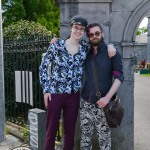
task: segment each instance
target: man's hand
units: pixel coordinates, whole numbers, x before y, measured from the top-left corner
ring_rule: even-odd
[[[110,58],[114,56],[115,56],[116,52],[116,50],[113,45],[114,44],[109,44],[108,47],[108,54]]]
[[[97,101],[98,107],[103,108],[108,104],[109,100],[108,98],[104,97],[101,98],[101,99]]]
[[[55,38],[51,39],[50,44],[52,44],[57,43],[55,42],[59,39],[54,37]]]
[[[48,106],[48,101],[51,101],[51,94],[49,93],[45,93],[44,96],[44,102],[46,110]]]

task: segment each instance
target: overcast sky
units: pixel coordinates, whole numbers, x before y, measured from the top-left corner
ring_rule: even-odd
[[[148,22],[148,18],[146,16],[142,21],[139,27],[139,28],[146,27],[147,27]]]

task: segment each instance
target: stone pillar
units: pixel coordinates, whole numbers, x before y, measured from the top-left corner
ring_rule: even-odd
[[[46,111],[35,108],[36,109],[30,109],[28,113],[29,130],[29,144],[31,149],[34,150],[43,150],[44,148],[45,139],[46,131]]]
[[[147,62],[150,63],[150,15],[146,18],[148,18],[148,31],[147,44]]]
[[[3,47],[2,32],[2,17],[1,4],[1,0],[0,1],[0,142],[4,141],[5,137],[5,112],[4,97],[4,72],[3,57]]]
[[[127,1],[111,0],[63,0],[60,2],[60,6],[61,14],[60,12],[61,24],[61,37],[66,38],[70,31],[68,26],[70,18],[74,15],[79,14],[87,18],[90,24],[96,22],[101,24],[103,28],[105,36],[104,36],[106,44],[109,41],[114,43],[118,51],[120,52],[121,56],[125,53],[124,55],[128,55],[127,57],[123,56],[123,62],[125,73],[125,80],[118,92],[118,96],[119,95],[125,108],[125,115],[122,123],[120,127],[116,129],[112,129],[112,150],[133,150],[134,142],[134,114],[133,108],[134,106],[134,100],[133,95],[134,91],[134,76],[133,71],[134,59],[127,50],[133,47],[129,44],[123,46],[122,44],[121,46],[125,26],[127,22],[128,18],[132,13],[134,6],[130,13],[128,10],[129,5]],[[80,139],[79,116],[76,127],[75,144],[74,150],[80,150]],[[94,134],[93,139],[93,149],[98,150],[99,148],[96,134]]]

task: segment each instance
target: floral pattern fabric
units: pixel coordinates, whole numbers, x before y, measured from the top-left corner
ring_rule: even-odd
[[[67,50],[66,51],[65,40],[58,40],[55,44],[51,44],[48,49],[45,55],[42,59],[42,60],[41,64],[39,68],[39,72],[40,82],[43,89],[43,93],[66,93],[70,94],[73,90],[76,93],[82,87],[82,83],[83,67],[86,57],[87,53],[86,48],[87,50],[87,45],[86,41],[82,41],[80,44],[78,53],[77,53],[73,55],[69,54]],[[51,74],[49,78],[48,72],[48,68],[51,63]]]
[[[111,131],[107,124],[105,115],[103,111],[103,109],[97,107],[93,104],[91,104],[81,99],[80,104],[80,117],[81,125],[80,123],[81,133],[81,137],[80,150],[92,150],[92,136],[94,131],[94,127],[96,127],[98,139],[99,145],[100,150],[111,150]]]

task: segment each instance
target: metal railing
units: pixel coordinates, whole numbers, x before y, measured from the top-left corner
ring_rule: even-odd
[[[34,108],[45,109],[43,101],[43,95],[41,87],[39,81],[39,66],[41,62],[42,57],[42,53],[44,53],[47,49],[48,48],[51,37],[46,36],[42,35],[44,36],[32,36],[28,37],[24,36],[23,35],[21,39],[12,38],[14,39],[8,37],[4,39],[4,45],[3,43],[4,49],[4,54],[3,52],[4,58],[4,70],[5,92],[5,102],[6,120],[22,126],[26,124],[27,124],[28,110]],[[57,139],[61,140],[60,133],[58,130]]]

